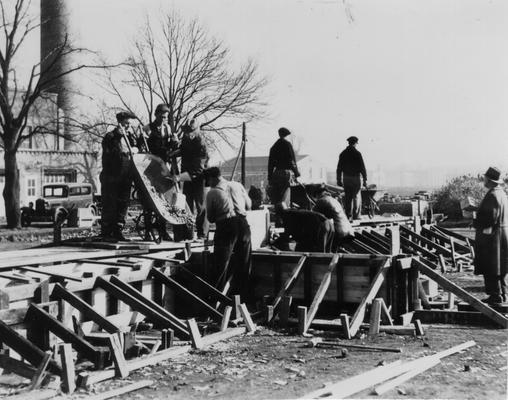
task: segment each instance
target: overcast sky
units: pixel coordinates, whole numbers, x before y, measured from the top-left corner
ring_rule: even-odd
[[[277,127],[286,126],[303,140],[302,151],[318,158],[333,168],[348,136],[355,135],[360,138],[359,148],[364,155],[368,168],[391,169],[397,167],[424,169],[431,168],[481,170],[492,164],[506,169],[508,165],[508,1],[435,0],[401,1],[317,0],[286,1],[280,0],[72,0],[80,41],[87,47],[98,50],[114,59],[126,53],[146,14],[156,15],[169,7],[179,10],[184,17],[198,17],[210,32],[227,43],[238,62],[252,56],[259,64],[260,72],[271,79],[266,95],[270,106],[271,118],[248,127],[248,133],[254,135],[248,146],[248,155],[264,155],[277,136]]]

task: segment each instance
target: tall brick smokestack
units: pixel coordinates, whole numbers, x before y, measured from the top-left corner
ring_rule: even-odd
[[[65,0],[40,0],[41,22],[41,71],[48,71],[50,77],[58,76],[59,74],[72,68],[72,55],[59,56],[55,61],[55,49],[62,45],[65,41],[72,44],[72,38],[70,26],[70,5],[73,1]],[[60,126],[60,131],[64,133],[66,137],[69,137],[70,131],[68,120],[73,111],[73,89],[72,74],[65,75],[55,80],[49,91],[57,94],[57,102],[59,109],[64,113],[63,126]],[[64,144],[66,149],[71,146],[71,142],[65,139]]]

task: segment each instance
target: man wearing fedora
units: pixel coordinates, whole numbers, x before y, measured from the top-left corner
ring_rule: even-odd
[[[358,141],[358,137],[352,136],[347,139],[348,143],[348,147],[340,153],[336,174],[337,178],[337,186],[344,186],[345,196],[345,210],[348,220],[359,219],[361,214],[361,188],[363,179],[363,186],[367,187],[367,175],[365,166],[362,155],[356,148]]]
[[[508,290],[506,278],[508,266],[508,198],[502,186],[503,182],[500,176],[500,170],[491,166],[484,175],[484,184],[488,191],[478,208],[474,225],[476,231],[475,242],[475,274],[483,274],[485,284],[485,292],[489,297],[482,301],[493,304],[497,304],[508,301]]]
[[[292,133],[286,128],[282,127],[278,130],[279,138],[270,149],[268,164],[268,182],[270,186],[270,197],[273,205],[283,202],[289,207],[290,205],[290,186],[300,174],[296,162],[294,150],[292,144],[285,138]]]
[[[136,154],[139,148],[142,144],[141,138],[134,134],[131,128],[132,122],[136,119],[135,115],[127,111],[122,111],[116,114],[118,125],[104,136],[102,143],[102,170],[100,174],[102,203],[101,226],[101,235],[104,240],[125,240],[122,231],[125,224],[126,215],[131,193],[132,178],[131,152]]]

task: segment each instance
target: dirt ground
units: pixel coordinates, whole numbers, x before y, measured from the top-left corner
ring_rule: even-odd
[[[507,399],[508,330],[452,325],[433,324],[425,326],[425,336],[419,337],[384,334],[373,337],[363,335],[347,342],[353,344],[368,344],[402,349],[401,353],[378,352],[349,349],[347,357],[342,358],[340,350],[307,347],[308,338],[298,337],[294,331],[284,331],[262,327],[255,334],[238,337],[214,345],[204,350],[195,351],[179,358],[137,371],[124,380],[111,380],[95,385],[90,392],[80,389],[71,399],[85,399],[90,395],[126,385],[134,381],[149,379],[154,381],[152,386],[121,396],[126,399],[291,399],[300,397],[329,383],[333,383],[369,370],[381,364],[399,360],[405,361],[432,354],[473,339],[477,345],[460,353],[444,358],[440,364],[406,382],[397,388],[386,393],[382,398],[455,399]],[[467,271],[459,273],[451,273],[446,276],[479,298],[484,298],[482,278]],[[2,242],[0,249],[30,247],[38,243],[26,243],[22,247],[10,242]],[[381,398],[371,394],[372,387],[349,398]],[[338,337],[333,332],[311,331],[315,337]]]
[[[346,343],[373,345],[402,349],[402,353],[375,352],[349,349],[346,357],[342,359],[340,350],[307,347],[308,339],[297,335],[294,331],[285,331],[263,327],[255,334],[238,337],[159,365],[145,368],[132,374],[129,379],[105,382],[94,387],[94,393],[125,385],[131,381],[149,379],[155,381],[151,387],[127,394],[121,397],[125,399],[248,399],[294,399],[321,388],[328,383],[333,383],[369,370],[381,364],[400,360],[405,361],[432,354],[473,339],[477,346],[443,359],[440,364],[386,393],[382,398],[399,399],[403,398],[420,399],[507,399],[508,330],[456,325],[433,324],[425,326],[425,335],[421,337],[387,334],[370,337],[364,334]],[[480,298],[484,297],[481,277],[466,272],[446,274],[453,281]],[[350,397],[356,399],[381,398],[372,394],[372,387]],[[310,331],[316,337],[329,337],[335,340],[339,335],[330,331]],[[74,396],[84,398],[85,391]]]

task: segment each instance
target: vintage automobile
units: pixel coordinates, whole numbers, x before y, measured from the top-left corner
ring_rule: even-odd
[[[61,183],[57,184],[48,184],[43,186],[43,196],[35,201],[35,209],[32,202],[28,207],[22,207],[21,212],[21,222],[22,226],[29,226],[34,222],[62,222],[66,219],[69,226],[74,226],[74,223],[77,218],[77,214],[78,208],[89,208],[93,215],[97,215],[98,209],[94,199],[92,185],[84,183]]]

